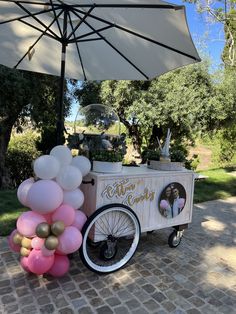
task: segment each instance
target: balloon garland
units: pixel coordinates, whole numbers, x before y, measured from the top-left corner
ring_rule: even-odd
[[[62,144],[53,148],[49,155],[45,155],[41,156],[35,160],[33,166],[36,179],[30,178],[22,182],[18,188],[17,192],[17,196],[20,202],[25,206],[32,209],[21,214],[17,220],[16,229],[14,229],[8,238],[9,247],[15,252],[19,252],[21,256],[20,263],[22,267],[25,271],[41,275],[47,273],[56,277],[63,276],[69,269],[70,263],[67,255],[72,253],[78,250],[82,243],[82,239],[81,230],[87,219],[86,215],[79,209],[84,201],[84,196],[79,187],[82,181],[82,177],[88,174],[91,168],[91,163],[86,157],[82,156],[72,157],[71,151]]]

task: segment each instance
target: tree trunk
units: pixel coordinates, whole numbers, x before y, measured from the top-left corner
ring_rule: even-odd
[[[10,139],[12,129],[13,125],[5,122],[0,124],[0,189],[4,188],[8,188],[10,186],[10,182],[9,173],[5,165],[6,157],[7,150]]]
[[[128,131],[129,137],[130,137],[134,148],[137,152],[141,157],[141,154],[142,138],[139,131],[139,128],[137,124],[131,124],[126,120],[120,117],[120,121],[124,124]]]

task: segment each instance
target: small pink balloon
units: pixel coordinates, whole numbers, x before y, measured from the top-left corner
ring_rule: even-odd
[[[31,242],[31,246],[33,249],[40,250],[44,244],[45,239],[43,239],[38,237],[34,237]]]
[[[29,178],[21,183],[18,188],[17,193],[17,197],[21,204],[28,207],[29,205],[27,201],[27,197],[29,189],[30,189],[34,182],[34,180],[33,178]]]
[[[64,275],[68,272],[70,264],[70,262],[67,256],[55,255],[54,263],[50,269],[49,269],[48,273],[53,276],[56,277],[60,277]]]
[[[43,255],[45,256],[49,256],[54,255],[55,251],[56,250],[49,250],[43,245],[41,249]]]
[[[64,256],[68,254],[62,252],[57,249],[56,248],[55,253],[57,255],[59,255]]]
[[[24,257],[22,256],[20,260],[20,264],[23,269],[27,272],[30,272],[28,265],[28,257]]]
[[[52,213],[48,213],[50,214],[44,214],[42,215],[46,220],[48,224],[51,224],[52,222]]]
[[[32,185],[28,193],[27,200],[28,203],[31,209],[36,212],[43,214],[47,214],[52,212],[62,204],[63,198],[63,192],[61,188],[55,181],[51,180],[39,180]]]
[[[62,205],[56,209],[56,210],[52,215],[52,220],[53,222],[58,221],[63,221],[66,227],[72,224],[75,218],[75,212],[74,208],[68,205],[64,204]]]
[[[41,215],[32,211],[29,211],[22,213],[19,217],[17,221],[17,229],[19,233],[27,237],[33,237],[36,233],[36,229],[37,225],[43,222],[46,222],[46,219]]]
[[[30,253],[28,257],[28,264],[29,270],[33,273],[38,274],[36,275],[41,275],[47,272],[52,266],[54,262],[54,255],[49,256],[45,256],[43,255],[41,250],[39,250],[33,249]]]
[[[73,224],[72,222],[72,226],[76,227],[77,229],[81,231],[87,219],[87,216],[80,210],[75,210],[75,218]]]
[[[15,230],[12,231],[8,238],[8,244],[10,248],[13,252],[20,252],[21,246],[17,244],[14,243],[13,240],[14,235],[18,232],[16,228]]]
[[[66,227],[63,233],[58,237],[59,243],[57,249],[63,253],[68,254],[75,252],[77,250],[78,250],[82,243],[82,236],[80,231],[76,228],[72,226],[68,226],[70,227]]]

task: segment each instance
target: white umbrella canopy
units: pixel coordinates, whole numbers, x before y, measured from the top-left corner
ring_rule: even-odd
[[[57,139],[58,144],[62,143],[64,126],[63,117],[63,101],[64,81],[65,77],[81,80],[149,80],[173,69],[201,61],[193,43],[187,24],[184,6],[179,6],[159,0],[36,0],[0,0],[0,63],[8,67],[60,76],[60,93],[58,106]]]
[[[176,68],[200,61],[199,56],[193,43],[186,20],[185,7],[157,0],[70,0],[66,1],[28,0],[11,1],[0,0],[0,63],[7,66],[25,70],[56,75],[60,76],[62,68],[61,61],[66,59],[65,72],[66,77],[81,80],[102,80],[109,79],[148,80]],[[60,55],[63,48],[63,56]]]

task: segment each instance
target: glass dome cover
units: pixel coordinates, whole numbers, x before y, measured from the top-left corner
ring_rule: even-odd
[[[74,127],[74,133],[93,134],[108,134],[116,136],[120,136],[120,120],[118,116],[113,109],[107,106],[100,104],[91,104],[85,107],[80,107],[76,116]]]

